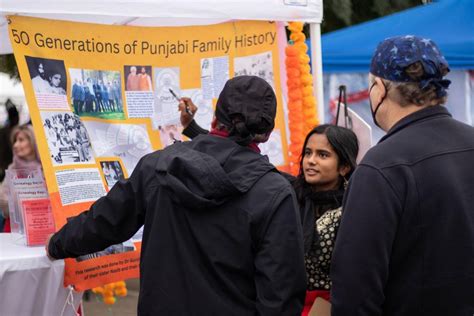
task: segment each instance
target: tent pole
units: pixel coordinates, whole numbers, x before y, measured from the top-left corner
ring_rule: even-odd
[[[322,60],[321,33],[320,23],[310,23],[310,32],[311,54],[312,65],[313,83],[313,88],[315,92],[316,96],[318,109],[319,119],[320,124],[325,124],[325,112],[323,90],[323,83]]]

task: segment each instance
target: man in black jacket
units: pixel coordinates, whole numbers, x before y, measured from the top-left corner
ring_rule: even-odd
[[[474,182],[474,128],[456,121],[442,105],[446,100],[446,91],[450,82],[443,78],[450,69],[433,41],[412,36],[402,36],[388,39],[378,45],[371,63],[369,95],[374,122],[388,133],[376,146],[368,152],[353,175],[345,198],[344,211],[332,259],[331,276],[333,283],[331,294],[333,316],[380,315],[474,316]]]
[[[49,255],[54,258],[75,257],[100,250],[128,239],[144,224],[140,269],[140,294],[138,308],[138,315],[299,315],[302,309],[306,286],[302,236],[294,193],[290,185],[258,151],[256,141],[265,140],[273,128],[276,111],[276,99],[272,88],[261,78],[243,75],[228,81],[219,97],[216,108],[216,120],[209,135],[200,135],[191,142],[177,143],[142,158],[128,180],[119,181],[106,196],[98,200],[90,209],[71,220],[51,238],[48,248]]]

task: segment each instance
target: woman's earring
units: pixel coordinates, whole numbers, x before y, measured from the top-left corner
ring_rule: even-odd
[[[344,175],[343,177],[344,181],[343,186],[344,186],[344,190],[346,190],[348,186],[348,181],[345,177]]]

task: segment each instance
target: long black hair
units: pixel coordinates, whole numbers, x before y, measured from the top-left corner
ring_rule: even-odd
[[[350,169],[345,178],[348,180],[352,174],[356,167],[356,159],[358,154],[359,146],[357,137],[354,132],[349,129],[342,127],[328,124],[324,124],[316,127],[309,132],[306,137],[304,142],[300,159],[300,171],[294,183],[295,189],[300,205],[305,202],[302,201],[307,193],[311,192],[311,185],[305,181],[303,169],[303,162],[305,150],[310,137],[315,134],[325,135],[332,148],[337,155],[338,161],[338,167],[349,165]],[[343,179],[341,179],[341,187],[343,184]]]

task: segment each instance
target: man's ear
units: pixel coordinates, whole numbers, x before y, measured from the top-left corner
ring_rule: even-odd
[[[373,96],[375,99],[374,105],[375,104],[379,104],[386,95],[387,91],[383,82],[381,78],[377,77],[375,77],[374,80],[375,84],[372,90]]]

